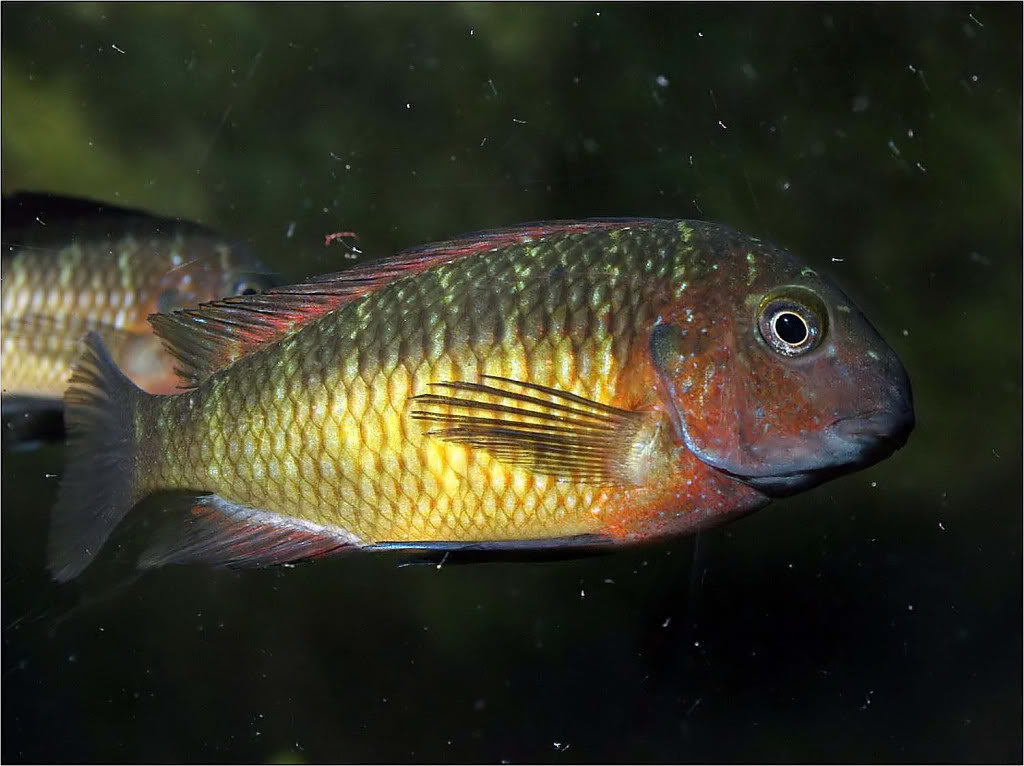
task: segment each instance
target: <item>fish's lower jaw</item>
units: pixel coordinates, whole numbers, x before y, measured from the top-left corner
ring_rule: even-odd
[[[844,449],[842,457],[826,456],[807,464],[794,466],[791,470],[753,474],[722,469],[724,473],[760,491],[773,498],[780,498],[796,494],[841,476],[867,468],[893,454],[898,448],[889,442],[873,441],[856,450]]]
[[[914,425],[914,412],[909,407],[874,411],[861,415],[840,419],[814,437],[792,437],[760,444],[722,457],[707,449],[694,452],[708,466],[773,498],[789,496],[814,487],[837,477],[867,468],[887,458],[904,446]]]
[[[813,487],[839,474],[821,471],[816,472],[808,471],[788,474],[757,476],[745,476],[730,474],[740,481],[762,492],[772,498],[780,498],[795,494]]]

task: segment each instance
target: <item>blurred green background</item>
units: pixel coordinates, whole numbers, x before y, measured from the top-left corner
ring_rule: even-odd
[[[537,219],[610,215],[706,218],[773,240],[835,277],[900,353],[913,380],[918,426],[906,449],[870,471],[845,477],[717,531],[609,556],[553,563],[399,568],[400,556],[354,556],[298,568],[240,573],[173,567],[134,579],[103,569],[67,587],[50,583],[43,568],[47,516],[65,456],[60,445],[3,453],[3,761],[28,761],[993,761],[1020,762],[1021,746],[1022,56],[1020,5],[172,5],[4,4],[2,8],[2,187],[76,194],[198,220],[239,237],[289,279],[344,267],[344,248],[322,244],[329,231],[356,230],[365,259],[465,231]]]

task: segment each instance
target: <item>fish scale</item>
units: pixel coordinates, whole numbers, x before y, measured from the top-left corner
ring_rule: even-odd
[[[430,382],[476,378],[479,373],[519,377],[609,404],[614,399],[618,374],[648,316],[651,289],[628,291],[615,271],[622,254],[609,251],[601,258],[589,256],[594,235],[576,235],[553,246],[529,245],[488,254],[467,271],[452,263],[427,276],[409,278],[302,329],[273,348],[274,364],[266,363],[271,349],[241,360],[194,393],[205,403],[188,418],[188,399],[167,399],[155,422],[142,424],[147,431],[171,436],[156,448],[159,466],[151,469],[146,487],[204,487],[237,503],[344,529],[368,542],[416,538],[427,540],[538,536],[555,523],[574,533],[594,530],[602,494],[590,486],[541,476],[513,481],[514,471],[485,453],[433,442],[408,415],[408,397],[428,391]],[[568,283],[548,283],[541,275],[561,266]],[[517,284],[515,294],[495,294],[493,284]],[[327,420],[313,417],[318,400]]]
[[[81,352],[80,339],[89,330],[100,332],[114,359],[140,386],[163,393],[175,391],[178,382],[146,319],[151,313],[229,295],[244,288],[260,289],[270,284],[260,263],[237,244],[200,225],[163,218],[102,203],[31,193],[20,193],[3,199],[4,249],[0,324],[3,330],[2,353],[3,393],[57,399],[63,394],[75,360]]]

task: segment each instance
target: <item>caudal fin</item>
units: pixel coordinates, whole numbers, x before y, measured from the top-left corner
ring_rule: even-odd
[[[56,581],[66,581],[76,576],[90,563],[118,523],[139,499],[134,486],[132,454],[135,448],[133,413],[138,397],[145,395],[119,370],[96,333],[90,332],[84,340],[85,352],[77,363],[65,396],[65,422],[68,434],[68,461],[60,484],[57,503],[53,512],[48,550],[48,567]]]

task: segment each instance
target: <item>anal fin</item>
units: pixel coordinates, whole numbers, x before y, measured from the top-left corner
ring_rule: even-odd
[[[148,568],[172,564],[198,563],[237,568],[270,566],[297,562],[338,553],[357,544],[356,540],[341,530],[232,503],[214,495],[182,498],[178,505],[169,509],[165,522],[158,531],[154,543],[142,553],[139,567]]]

